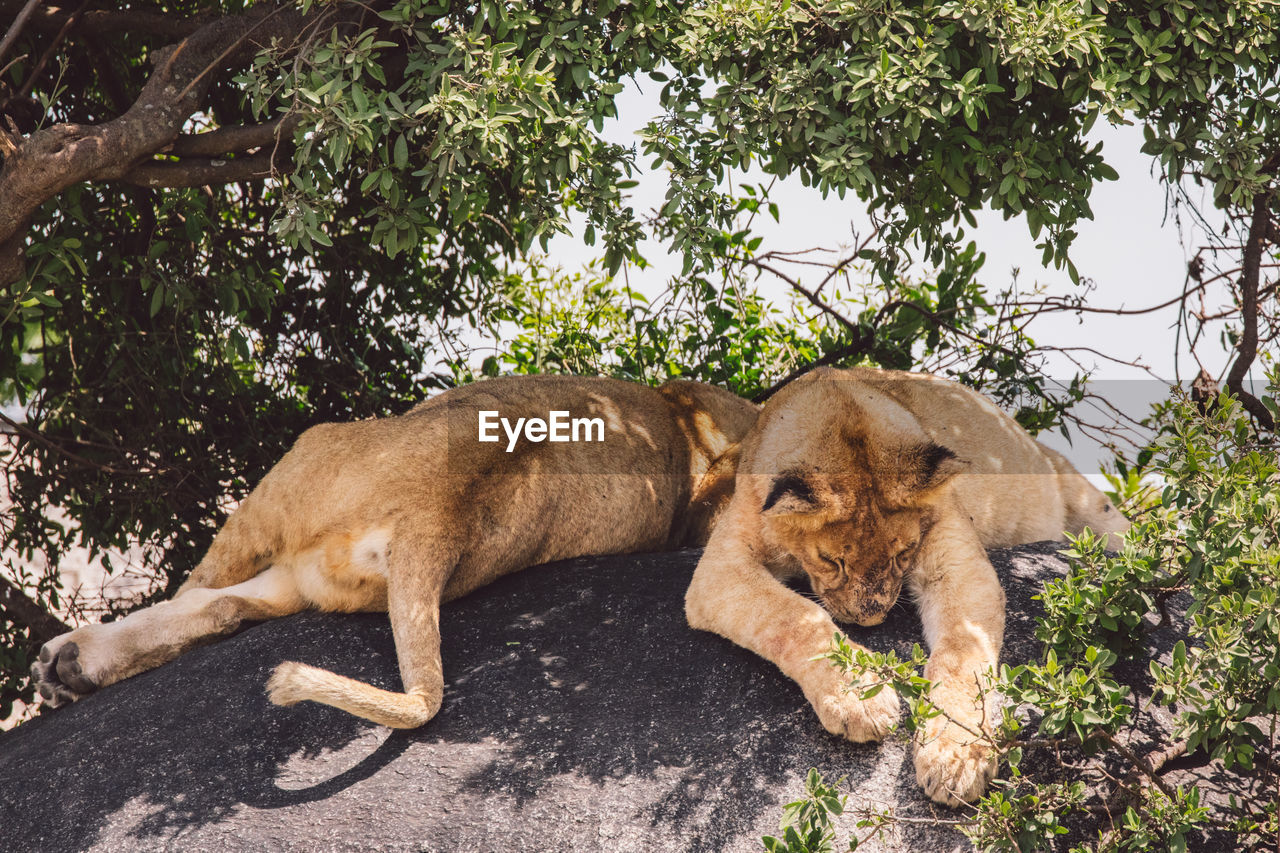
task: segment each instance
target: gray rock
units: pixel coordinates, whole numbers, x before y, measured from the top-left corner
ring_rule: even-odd
[[[441,714],[420,731],[394,732],[310,702],[287,710],[268,705],[262,687],[274,665],[296,659],[395,690],[400,687],[387,617],[306,613],[256,626],[0,736],[0,777],[7,781],[0,813],[0,849],[17,851],[270,850],[581,851],[757,851],[762,835],[776,833],[782,805],[800,795],[808,767],[847,781],[852,806],[893,806],[901,816],[955,818],[957,813],[932,805],[918,790],[907,744],[853,745],[824,733],[797,687],[767,662],[717,637],[690,630],[683,621],[683,594],[699,552],[580,559],[521,572],[446,607],[442,619],[447,687]],[[1033,633],[1040,584],[1063,568],[1052,543],[992,553],[1010,600],[1005,659],[1023,660],[1040,652]],[[854,634],[870,648],[908,653],[921,634],[913,608],[901,603],[884,625]],[[928,850],[968,849],[956,831],[907,822],[880,843],[881,849]]]

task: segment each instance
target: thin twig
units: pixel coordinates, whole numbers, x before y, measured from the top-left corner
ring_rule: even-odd
[[[149,475],[155,472],[149,471],[120,469],[110,465],[94,462],[70,451],[40,434],[40,433],[0,412],[0,422],[9,427],[14,434],[42,445],[78,464],[113,474]]]
[[[16,17],[0,41],[0,59],[3,59],[4,55],[21,33],[28,19],[42,0],[29,0]]]

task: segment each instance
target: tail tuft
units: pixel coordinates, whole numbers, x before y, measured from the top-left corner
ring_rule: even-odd
[[[266,685],[269,699],[272,703],[282,706],[291,706],[320,694],[327,682],[325,676],[335,675],[319,668],[291,661],[287,661],[277,666]]]

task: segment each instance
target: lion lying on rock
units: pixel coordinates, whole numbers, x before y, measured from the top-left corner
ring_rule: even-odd
[[[694,382],[671,382],[659,389],[606,378],[504,377],[452,389],[399,417],[313,427],[305,433],[234,512],[177,596],[112,623],[82,626],[45,644],[32,671],[39,691],[54,707],[173,659],[190,648],[230,633],[245,621],[275,618],[310,608],[332,611],[388,611],[405,692],[391,692],[300,663],[282,663],[269,681],[270,696],[278,705],[315,700],[391,727],[418,727],[434,717],[443,699],[438,606],[511,572],[536,564],[585,555],[673,548],[705,542],[718,511],[732,491],[732,466],[712,466],[754,423],[758,407],[720,389]]]
[[[276,704],[316,700],[391,727],[414,728],[433,718],[443,699],[438,606],[522,567],[577,556],[707,544],[685,599],[690,625],[725,636],[775,663],[800,685],[827,730],[855,741],[881,739],[899,716],[899,699],[888,688],[863,701],[852,682],[824,659],[840,621],[870,626],[883,620],[905,585],[916,599],[930,651],[931,700],[945,713],[932,719],[916,743],[916,775],[929,797],[950,806],[979,797],[995,770],[994,762],[975,732],[992,721],[993,706],[983,698],[1004,637],[1004,596],[984,549],[1051,539],[1088,527],[1117,539],[1129,524],[1061,455],[1037,443],[982,395],[936,377],[886,371],[821,369],[783,388],[763,410],[712,386],[676,381],[656,390],[616,380],[565,377],[507,377],[453,389],[397,418],[318,426],[306,432],[231,517],[178,596],[113,623],[83,627],[46,643],[32,672],[41,694],[55,706],[161,664],[244,623],[313,608],[336,611],[389,611],[405,692],[391,692],[300,663],[281,663],[268,684]],[[602,441],[555,442],[556,415],[568,412],[599,424]],[[805,575],[821,604],[782,583]]]
[[[698,564],[685,602],[690,625],[716,633],[770,660],[800,685],[826,729],[854,741],[879,740],[899,717],[899,698],[888,688],[863,701],[852,683],[821,656],[831,648],[836,619],[861,625],[879,624],[906,585],[917,603],[931,655],[924,675],[933,682],[930,699],[942,711],[916,741],[915,764],[918,780],[932,800],[953,806],[980,796],[995,771],[995,763],[975,733],[992,720],[993,706],[982,696],[1000,652],[1004,625],[1004,595],[984,549],[1054,539],[1089,528],[1112,536],[1113,547],[1129,523],[1058,453],[1037,443],[981,394],[936,377],[887,371],[822,369],[792,383],[770,400],[741,446],[735,491]],[[792,590],[782,581],[804,575],[822,604]]]

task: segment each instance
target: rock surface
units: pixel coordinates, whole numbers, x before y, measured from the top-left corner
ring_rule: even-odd
[[[0,775],[6,786],[0,809],[0,850],[235,850],[612,851],[759,851],[761,835],[776,833],[782,805],[800,795],[810,766],[832,779],[847,776],[851,805],[894,806],[900,815],[956,817],[919,793],[907,744],[853,745],[825,733],[797,688],[769,663],[715,636],[690,630],[683,621],[683,594],[699,552],[580,559],[521,572],[446,607],[442,616],[447,697],[438,717],[418,731],[394,732],[311,702],[287,710],[269,705],[262,687],[273,666],[284,660],[304,661],[391,689],[400,689],[389,625],[384,615],[305,614],[261,624],[0,736]],[[1010,601],[1005,660],[1035,656],[1033,594],[1063,567],[1053,543],[992,552]],[[855,630],[854,638],[874,649],[906,652],[922,638],[914,610],[902,602],[883,626]],[[950,829],[904,824],[870,849],[923,851],[968,849],[966,839]]]

